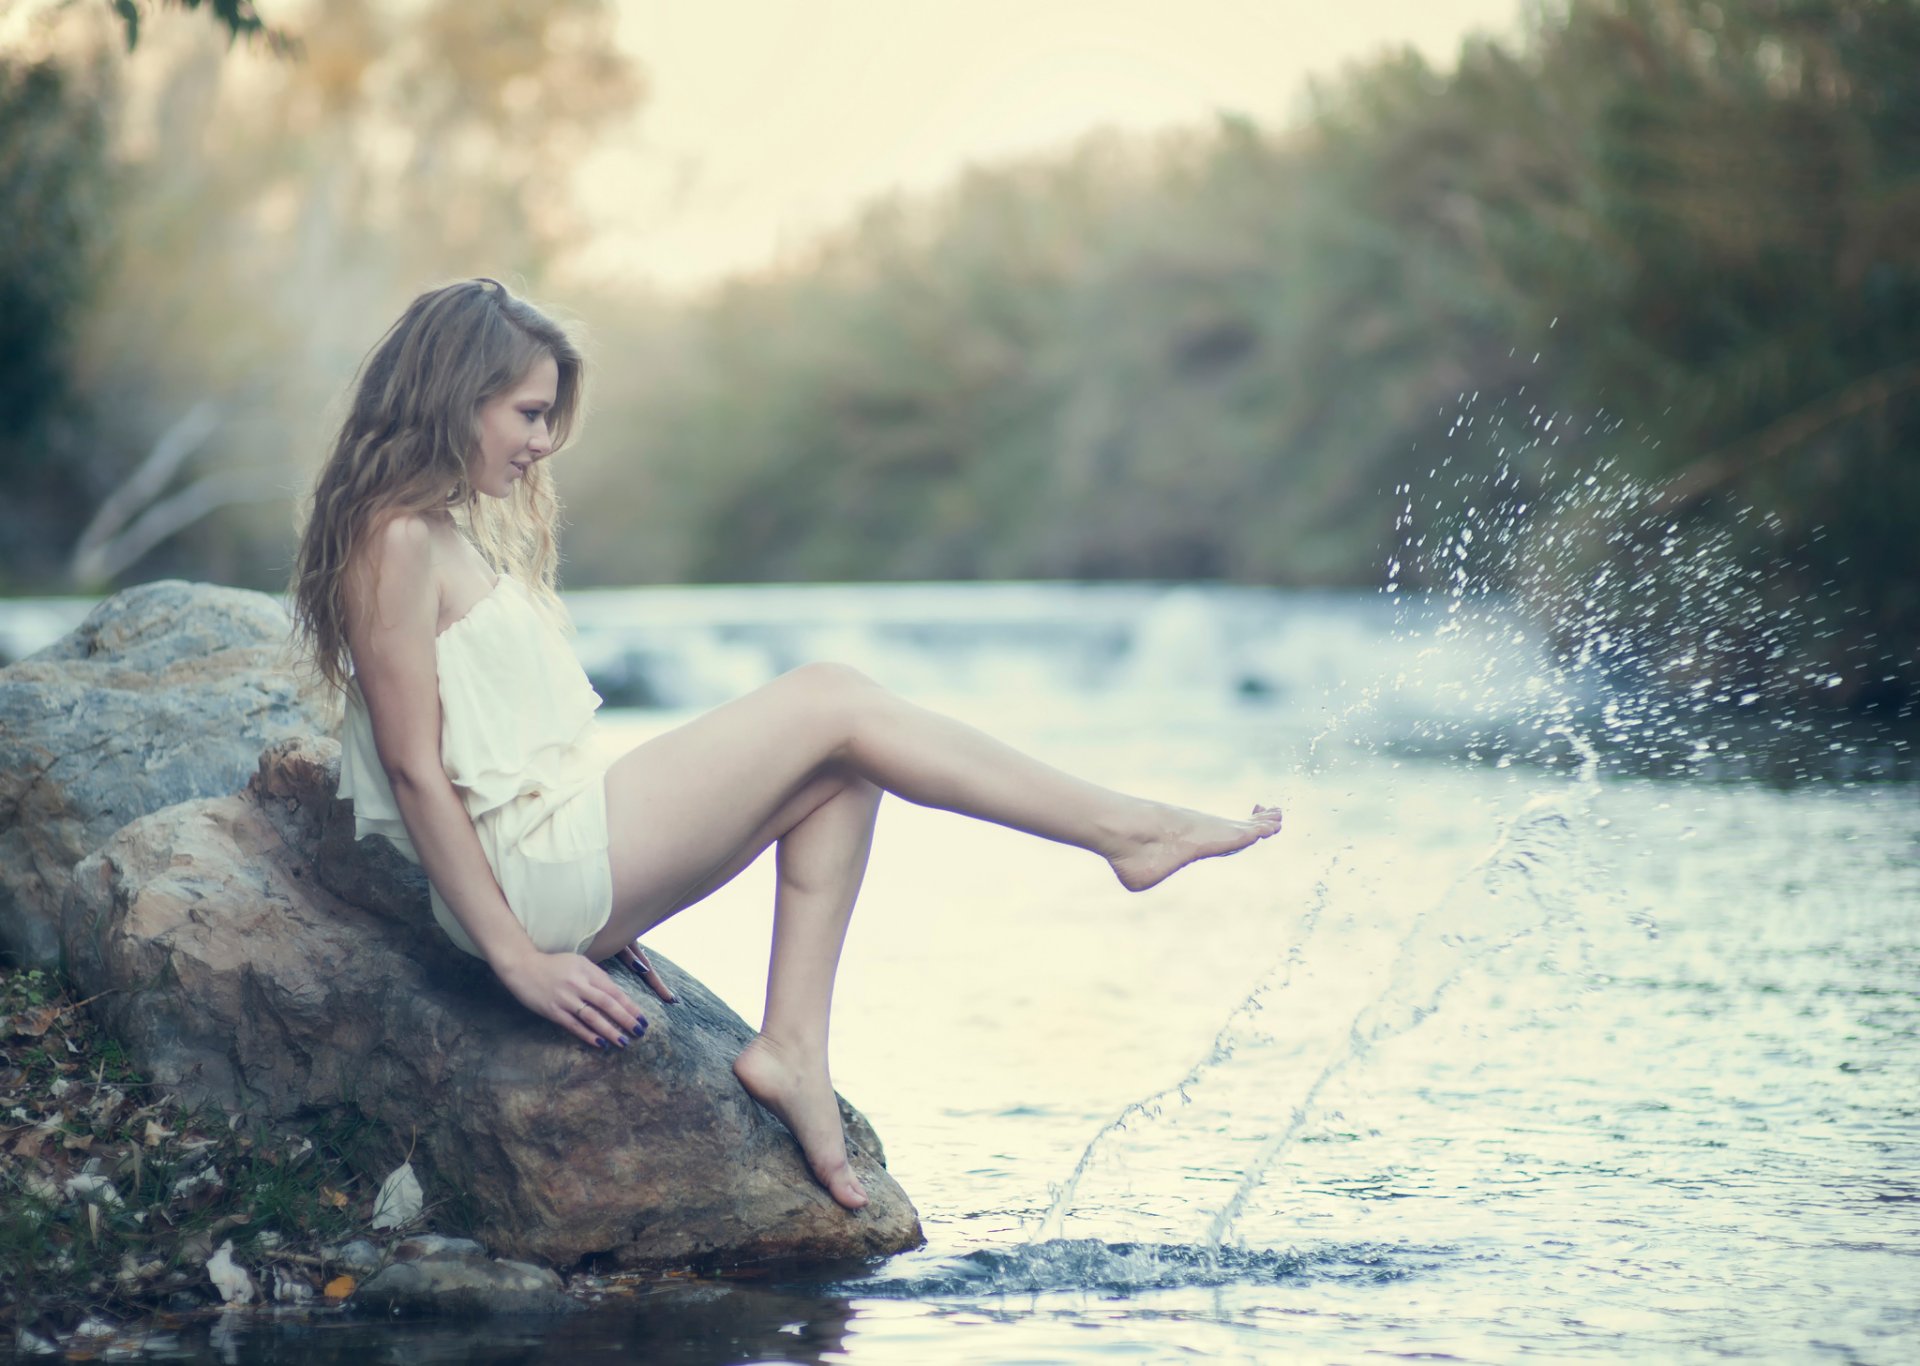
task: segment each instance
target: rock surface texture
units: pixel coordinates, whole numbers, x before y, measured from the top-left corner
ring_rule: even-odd
[[[565,1295],[561,1280],[552,1270],[522,1262],[489,1258],[482,1247],[473,1241],[430,1236],[401,1242],[393,1251],[394,1260],[360,1288],[354,1303],[364,1311],[439,1314],[470,1317],[492,1314],[565,1313],[581,1307]]]
[[[262,593],[162,580],[128,590],[101,602],[76,630],[45,650],[0,671],[0,954],[31,966],[53,966],[59,957],[59,911],[74,864],[132,819],[182,800],[235,793],[248,780],[263,746],[278,738],[329,731],[331,704],[318,687],[302,686],[282,657],[290,620],[276,601]]]
[[[667,1006],[621,968],[608,968],[651,1023],[641,1041],[626,1050],[592,1051],[517,1004],[482,963],[455,950],[431,923],[423,877],[380,838],[354,843],[350,804],[336,801],[338,744],[304,737],[269,746],[243,794],[176,804],[132,822],[76,867],[64,927],[68,969],[82,995],[105,993],[94,1006],[148,1077],[180,1094],[280,1118],[346,1108],[374,1121],[365,1174],[375,1180],[410,1151],[435,1224],[459,1226],[505,1257],[568,1266],[596,1253],[618,1268],[858,1257],[898,1252],[922,1241],[917,1218],[864,1119],[843,1104],[856,1170],[873,1199],[860,1213],[842,1211],[811,1178],[787,1129],[743,1092],[729,1069],[752,1030],[725,1004],[657,953],[652,957],[681,1000]]]

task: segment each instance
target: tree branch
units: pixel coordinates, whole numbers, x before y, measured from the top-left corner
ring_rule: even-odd
[[[205,476],[181,492],[153,504],[121,534],[76,557],[69,571],[79,583],[90,584],[113,578],[162,541],[221,507],[277,500],[288,496],[283,470],[263,469],[250,471],[226,472]]]
[[[1694,462],[1673,478],[1654,503],[1655,512],[1666,513],[1689,507],[1731,481],[1746,468],[1776,460],[1823,429],[1839,421],[1882,406],[1903,391],[1920,387],[1920,363],[1909,361],[1875,373],[1813,403],[1804,406]]]
[[[81,583],[94,582],[96,577],[82,571],[102,545],[106,544],[145,506],[156,500],[185,460],[202,446],[219,426],[220,412],[212,402],[202,399],[165,430],[127,481],[100,505],[78,539],[70,555],[69,574]]]

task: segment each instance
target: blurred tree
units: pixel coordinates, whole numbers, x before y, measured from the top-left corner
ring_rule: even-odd
[[[292,51],[293,44],[284,32],[270,27],[263,20],[250,0],[163,0],[164,6],[188,10],[206,9],[235,38],[261,38],[277,51]],[[112,10],[122,25],[128,52],[137,46],[145,8],[135,0],[110,0]]]
[[[75,318],[90,299],[103,248],[103,211],[112,181],[105,148],[110,72],[102,62],[74,63],[51,54],[21,57],[0,54],[0,221],[7,225],[5,249],[0,250],[0,400],[10,417],[0,428],[0,468],[12,492],[0,502],[0,542],[16,550],[0,568],[0,587],[12,576],[32,577],[51,568],[40,526],[79,495],[69,460],[76,401],[70,377]]]
[[[676,381],[634,399],[679,576],[740,578],[1016,575],[1215,577],[1298,584],[1376,582],[1398,504],[1386,491],[1417,479],[1498,481],[1509,503],[1537,507],[1557,468],[1605,457],[1669,493],[1649,535],[1678,520],[1768,571],[1771,613],[1838,589],[1801,644],[1846,668],[1845,697],[1908,697],[1920,678],[1907,651],[1920,634],[1920,572],[1905,549],[1904,515],[1920,498],[1920,84],[1920,5],[1882,0],[1568,0],[1531,9],[1521,42],[1471,41],[1448,72],[1407,52],[1322,86],[1306,128],[1276,136],[1237,122],[1158,142],[1094,140],[1061,157],[974,173],[934,202],[878,206],[792,271],[728,288],[686,322]],[[641,569],[605,535],[594,573],[619,580]],[[1738,668],[1765,667],[1758,640]]]
[[[263,28],[249,3],[114,7],[119,24],[84,23],[107,14],[50,9],[47,22],[65,24],[66,42],[34,98],[50,110],[81,70],[107,70],[103,47],[119,35],[140,45],[118,101],[69,100],[76,120],[91,116],[91,158],[51,148],[57,118],[37,140],[65,180],[35,179],[47,201],[48,246],[87,264],[46,273],[10,246],[1,265],[65,301],[57,328],[68,340],[55,363],[77,401],[56,477],[42,477],[30,524],[8,546],[10,572],[31,582],[65,559],[76,587],[100,586],[125,571],[190,573],[269,586],[281,582],[290,545],[288,510],[324,440],[317,422],[386,318],[420,287],[457,274],[491,273],[538,289],[549,265],[578,235],[561,174],[606,122],[630,110],[641,95],[637,74],[611,42],[612,8],[600,0],[564,0],[533,7],[502,0],[441,0],[403,8],[341,0],[312,9],[298,40]],[[222,39],[264,33],[263,51],[225,51]],[[0,447],[0,478],[16,473],[27,455]],[[84,232],[60,231],[57,213],[84,220]],[[98,169],[95,199],[82,195],[89,166]],[[216,25],[174,10],[208,9]]]

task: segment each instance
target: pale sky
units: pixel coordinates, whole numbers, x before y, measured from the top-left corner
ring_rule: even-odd
[[[621,0],[621,40],[646,69],[651,92],[632,129],[585,162],[579,195],[600,231],[596,245],[575,264],[589,279],[651,283],[678,293],[769,265],[886,191],[936,189],[967,164],[1057,148],[1103,125],[1143,131],[1210,122],[1218,111],[1241,113],[1266,126],[1293,122],[1308,76],[1330,74],[1392,46],[1408,44],[1447,64],[1469,32],[1513,33],[1521,0],[849,0]]]

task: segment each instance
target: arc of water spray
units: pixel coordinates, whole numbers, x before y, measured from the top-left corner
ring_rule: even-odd
[[[1327,882],[1317,883],[1314,897],[1302,919],[1300,934],[1291,949],[1229,1015],[1204,1055],[1177,1081],[1127,1105],[1089,1141],[1066,1181],[1054,1189],[1052,1204],[1029,1242],[1048,1242],[1063,1237],[1065,1221],[1075,1202],[1081,1182],[1109,1138],[1126,1127],[1135,1118],[1157,1115],[1160,1105],[1178,1094],[1184,1104],[1187,1089],[1198,1082],[1209,1070],[1230,1058],[1240,1026],[1262,1008],[1266,997],[1286,988],[1330,896]]]
[[[1439,900],[1417,917],[1399,951],[1388,984],[1357,1013],[1350,1028],[1348,1047],[1324,1067],[1305,1092],[1286,1127],[1267,1140],[1244,1170],[1233,1192],[1209,1222],[1205,1245],[1218,1249],[1240,1219],[1251,1196],[1304,1127],[1322,1090],[1378,1042],[1411,1031],[1437,1011],[1446,992],[1474,965],[1526,937],[1567,917],[1567,907],[1546,907],[1532,876],[1538,859],[1522,836],[1550,829],[1563,836],[1589,807],[1598,786],[1598,754],[1584,738],[1569,728],[1555,726],[1548,733],[1563,736],[1582,759],[1575,781],[1579,800],[1570,814],[1555,796],[1537,797],[1504,826],[1491,851],[1452,883]],[[1484,879],[1504,868],[1525,877],[1531,896],[1549,912],[1542,920],[1519,927],[1462,958],[1398,1018],[1387,1018],[1411,978],[1422,930],[1476,877]]]
[[[1537,797],[1503,827],[1492,848],[1451,884],[1437,902],[1419,915],[1403,941],[1387,985],[1357,1013],[1348,1030],[1348,1047],[1324,1067],[1294,1108],[1288,1126],[1268,1138],[1236,1184],[1233,1194],[1210,1220],[1205,1245],[1216,1250],[1244,1212],[1247,1201],[1305,1125],[1321,1092],[1375,1043],[1415,1028],[1438,1009],[1442,997],[1471,966],[1565,916],[1565,909],[1551,910],[1545,920],[1519,927],[1460,961],[1398,1018],[1387,1019],[1387,1012],[1410,991],[1423,929],[1476,877],[1485,880],[1504,870],[1525,878],[1537,905],[1542,897],[1531,879],[1539,858],[1529,845],[1549,829],[1564,837],[1598,790],[1598,755],[1585,739],[1569,727],[1555,726],[1548,731],[1565,739],[1581,760],[1574,781],[1579,800],[1570,814],[1557,796]],[[1163,1102],[1186,1091],[1231,1056],[1243,1022],[1262,1007],[1267,996],[1286,989],[1330,897],[1327,883],[1321,882],[1303,923],[1303,932],[1278,965],[1230,1014],[1207,1051],[1179,1080],[1126,1106],[1090,1140],[1066,1181],[1056,1189],[1049,1209],[1030,1241],[1045,1242],[1061,1238],[1082,1181],[1109,1139],[1136,1118],[1155,1115]]]

